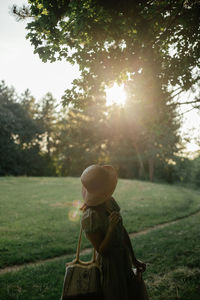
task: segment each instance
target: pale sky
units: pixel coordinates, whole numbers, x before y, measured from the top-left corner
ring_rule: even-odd
[[[27,33],[25,29],[25,22],[17,22],[13,16],[9,14],[9,9],[14,4],[20,5],[27,2],[22,0],[0,0],[0,80],[5,80],[6,85],[13,86],[18,94],[22,93],[28,88],[36,99],[41,99],[47,92],[51,92],[55,98],[59,101],[65,90],[71,86],[73,79],[79,76],[78,66],[73,66],[66,62],[43,63],[38,56],[33,54],[33,48],[28,40],[24,39]],[[195,111],[193,111],[184,115],[184,120],[182,130],[183,133],[191,137],[192,136],[197,137],[200,133],[200,115]],[[200,148],[193,142],[187,145],[187,151],[193,151],[200,150]],[[190,107],[183,106],[181,111],[186,111],[190,109]],[[193,133],[191,132],[194,127]]]
[[[14,4],[20,5],[27,2],[20,0],[0,0],[0,80],[4,80],[8,86],[13,85],[18,93],[20,93],[29,88],[34,96],[38,99],[42,98],[47,92],[52,92],[55,98],[59,99],[64,93],[65,89],[69,88],[73,79],[78,76],[78,66],[73,66],[66,62],[44,63],[40,60],[38,55],[33,54],[34,49],[31,45],[29,41],[25,39],[27,32],[25,29],[25,22],[23,21],[17,22],[13,16],[9,14],[9,9]]]

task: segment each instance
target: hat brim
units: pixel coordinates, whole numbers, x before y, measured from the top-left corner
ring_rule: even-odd
[[[91,193],[82,185],[82,194],[84,201],[84,203],[88,205],[89,206],[96,206],[101,204],[111,197],[116,187],[118,178],[117,179],[117,174],[115,170],[112,166],[106,165],[101,167],[105,168],[107,171],[109,176],[108,179],[106,191],[99,192],[99,191]]]

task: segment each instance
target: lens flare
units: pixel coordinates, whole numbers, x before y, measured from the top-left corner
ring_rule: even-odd
[[[80,214],[78,210],[70,210],[68,214],[68,217],[70,221],[75,222],[79,221],[80,219]]]
[[[81,213],[79,209],[80,208],[82,203],[81,202],[80,200],[74,200],[72,203],[72,207],[73,207],[68,213],[68,219],[73,222],[77,222],[81,219],[80,218]]]
[[[79,200],[74,200],[72,204],[72,206],[76,208],[80,208],[82,204],[83,203]]]

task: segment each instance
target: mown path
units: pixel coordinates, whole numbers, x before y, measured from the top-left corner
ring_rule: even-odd
[[[55,261],[64,258],[67,260],[68,258],[72,257],[73,254],[67,254],[69,255],[65,255],[57,256],[52,258],[41,260],[35,261],[37,262],[32,262],[19,265],[15,265],[7,267],[0,269],[0,275],[5,274],[9,272],[13,272],[21,270],[26,267],[32,267],[36,266],[49,262]],[[156,225],[140,231],[138,232],[129,233],[129,235],[131,239],[137,236],[141,235],[146,234],[151,231],[166,227],[166,226],[177,223],[178,222],[183,219],[185,219],[189,217],[200,213],[200,210],[198,210],[186,216],[178,218],[178,219],[171,221],[166,222],[161,224],[158,224]],[[92,249],[91,248],[87,248],[83,250],[82,250],[80,254],[83,255],[85,255],[91,252]]]

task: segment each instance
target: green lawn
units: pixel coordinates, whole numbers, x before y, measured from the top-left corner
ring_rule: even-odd
[[[0,267],[32,261],[67,254],[74,253],[78,236],[80,212],[76,206],[76,201],[81,201],[80,192],[80,180],[76,178],[54,178],[0,177],[0,234],[1,238],[0,243],[0,252],[1,256]],[[129,232],[136,232],[154,225],[186,216],[200,209],[200,192],[189,190],[181,187],[128,180],[120,180],[115,193],[115,197],[122,209],[122,213],[125,225]],[[85,240],[83,247],[90,245]]]
[[[198,300],[200,293],[200,262],[199,258],[200,248],[200,214],[189,216],[200,209],[200,192],[174,186],[137,181],[125,180],[120,179],[114,196],[121,207],[124,223],[129,232],[136,232],[148,227],[180,218],[179,222],[134,238],[133,244],[137,257],[147,262],[147,270],[144,276],[151,299],[170,300]],[[0,243],[1,267],[66,254],[74,253],[76,246],[79,227],[79,216],[76,201],[80,200],[80,181],[76,178],[22,178],[5,177],[0,179]],[[65,258],[35,267],[27,267],[17,272],[0,275],[0,300],[33,300],[56,300],[60,297],[65,266]],[[83,247],[89,245],[84,238]]]
[[[200,290],[200,262],[199,258],[200,248],[200,214],[179,221],[178,223],[150,232],[145,235],[135,237],[132,242],[137,257],[143,260],[147,263],[147,270],[144,276],[151,300],[199,300]],[[55,262],[49,262],[36,267],[28,267],[12,274],[10,273],[0,276],[0,299],[3,300],[56,300],[60,297],[65,269],[66,259],[61,259]]]

